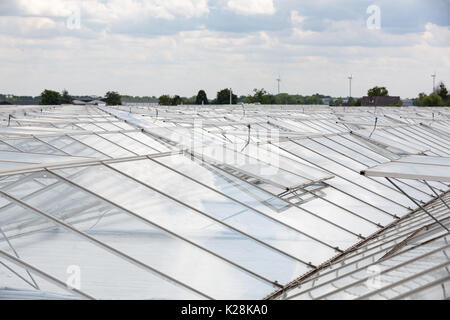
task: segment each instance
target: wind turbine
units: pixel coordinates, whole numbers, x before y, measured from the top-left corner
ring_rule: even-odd
[[[280,85],[281,79],[280,74],[276,80],[278,83],[278,94],[280,94]]]

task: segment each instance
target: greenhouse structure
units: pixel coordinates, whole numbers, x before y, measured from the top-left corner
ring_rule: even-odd
[[[221,300],[397,299],[448,299],[450,295],[450,109],[443,107],[353,107],[244,105],[224,106],[64,106],[3,106],[0,111],[0,299],[120,299]]]

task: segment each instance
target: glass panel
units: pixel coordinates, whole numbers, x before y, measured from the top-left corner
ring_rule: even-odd
[[[69,290],[65,290],[41,277],[31,273],[31,278],[26,269],[5,259],[0,256],[0,300],[35,300],[39,299],[62,300],[70,299],[71,300],[76,300],[81,298],[77,295],[72,294]],[[5,241],[2,235],[0,233],[0,249],[11,248],[7,246],[2,245]],[[5,252],[7,253],[15,257],[17,257],[11,249],[10,252]],[[19,254],[19,259],[21,258]]]
[[[391,160],[398,159],[400,154],[405,154],[405,151],[399,148],[398,144],[390,145],[385,143],[381,145],[376,144],[374,140],[368,140],[372,138],[364,138],[360,136],[357,136],[353,134],[349,134],[346,138],[358,144],[361,144],[374,152],[379,154],[386,158]],[[385,161],[379,161],[382,162],[387,162]]]
[[[351,243],[357,242],[358,238],[322,220],[299,208],[247,183],[245,183],[237,178],[220,170],[214,168],[205,163],[199,164],[195,162],[189,161],[186,157],[174,155],[169,157],[162,157],[154,160],[170,166],[174,166],[178,170],[194,179],[199,181],[220,192],[276,219],[304,232],[304,233],[321,240],[333,246],[346,247]],[[319,247],[306,253],[301,253],[300,257],[306,257],[310,255],[318,256],[310,261],[318,261],[329,254],[333,254],[333,250],[329,249],[323,252],[324,248]],[[316,243],[312,242],[309,245]]]
[[[2,142],[0,142],[0,151],[18,151],[18,150]]]
[[[428,140],[425,140],[422,138],[417,134],[411,135],[411,133],[407,132],[406,132],[400,128],[395,128],[397,129],[387,129],[386,132],[387,132],[404,139],[408,141],[414,141],[414,144],[421,147],[426,149],[430,149],[440,155],[444,155],[444,156],[449,153],[445,151],[443,147],[437,145]]]
[[[428,284],[421,289],[413,293],[405,295],[402,299],[407,300],[448,300],[449,296],[448,292],[450,292],[450,281],[447,275],[446,277],[441,279],[442,282],[438,281],[435,285],[428,287]]]
[[[350,183],[346,180],[337,177],[327,182],[337,189],[342,191],[352,196],[357,198],[385,211],[392,215],[402,216],[410,211],[405,208],[400,207],[394,203],[388,202],[384,199],[356,185]]]
[[[117,121],[113,122],[114,125],[118,127],[122,130],[135,130],[136,128],[122,121]]]
[[[389,134],[381,130],[376,130],[373,134],[371,138],[372,139],[380,142],[386,144],[399,148],[406,151],[407,152],[413,154],[419,154],[424,152],[425,151],[430,149],[429,147],[423,148],[425,147],[421,147],[418,145],[412,144],[411,141],[407,141],[391,134]]]
[[[137,141],[131,138],[130,137],[120,133],[115,133],[111,134],[107,133],[109,134],[101,134],[102,137],[118,145],[139,155],[146,155],[158,153],[160,152],[148,147]]]
[[[438,265],[438,262],[450,264],[450,261],[441,253],[425,257],[427,258],[409,263],[406,265],[388,272],[384,273],[380,276],[380,282],[377,286],[385,287],[386,286],[409,277]],[[381,292],[379,294],[369,297],[369,299],[392,299],[399,295],[410,291],[433,281],[439,279],[448,274],[445,266],[438,269],[428,272],[425,274]],[[366,283],[355,284],[355,285],[343,291],[327,297],[327,299],[347,299],[351,297],[355,298],[376,290],[379,288],[377,287],[372,287]],[[348,279],[344,279],[341,281],[336,281],[335,285],[340,286]],[[387,269],[390,264],[386,263],[379,269]],[[362,275],[367,277],[368,273],[365,269]],[[391,260],[389,262],[394,264]]]
[[[385,162],[390,161],[390,159],[380,154],[373,151],[366,147],[362,147],[360,140],[358,145],[356,138],[355,140],[351,135],[347,134],[346,135],[340,136],[333,136],[327,137],[330,139],[340,143],[364,155],[369,158],[374,160],[378,162]]]
[[[378,230],[377,226],[366,221],[338,207],[331,204],[322,199],[318,198],[313,198],[312,200],[300,205],[301,207],[310,211],[316,214],[349,230],[356,234],[360,234],[366,237],[370,235]],[[326,190],[322,190],[318,193],[326,192]]]
[[[74,135],[73,138],[82,142],[103,153],[104,154],[113,158],[122,157],[128,157],[136,155],[109,141],[105,139],[95,135]]]
[[[74,174],[74,170],[67,171],[57,170],[59,174],[72,175],[69,179],[107,198],[142,217],[186,238],[214,252],[230,258],[239,264],[241,262],[249,268],[279,281],[286,281],[298,276],[299,272],[306,270],[296,262],[277,252],[272,252],[249,238],[165,197],[138,183],[110,169],[103,167],[95,166]],[[225,283],[217,294],[229,294],[232,290],[234,297],[244,298],[243,294],[253,294],[252,298],[264,296],[264,292],[269,293],[273,288],[266,283],[260,284],[261,281],[228,265],[222,261],[218,261],[223,265],[220,270],[229,270],[225,272],[237,280],[228,279],[229,287]],[[244,283],[255,282],[251,286],[256,289],[250,293],[242,291],[242,287],[232,282],[237,281]],[[200,282],[210,290],[217,288],[217,281]],[[268,259],[274,262],[271,266],[266,268],[267,264],[263,262]],[[225,277],[224,275],[209,272],[209,276]],[[201,273],[192,278],[201,279]],[[215,258],[210,258],[212,267]],[[187,270],[197,270],[193,267]]]
[[[380,224],[384,226],[392,222],[393,220],[391,216],[363,202],[356,198],[350,196],[336,189],[332,188],[328,188],[320,191],[324,193],[322,196],[328,200],[337,204],[351,211],[356,213],[377,224]]]
[[[225,164],[238,169],[242,173],[236,173],[244,176],[246,173],[257,179],[261,179],[261,187],[276,194],[286,191],[287,187],[290,189],[311,182],[309,180],[285,170],[284,170],[278,166],[274,166],[250,157],[240,152],[229,149],[225,149],[222,147],[213,148],[203,149],[203,155],[211,158],[218,162],[219,167]],[[229,170],[234,170],[231,167]]]
[[[139,132],[130,132],[124,134],[134,139],[139,141],[147,146],[148,146],[160,152],[169,152],[171,149],[167,146],[166,146],[155,140],[146,134]]]
[[[95,122],[95,125],[107,131],[118,131],[123,130],[119,127],[118,127],[111,123],[105,122]]]
[[[54,124],[56,128],[71,130],[73,130],[82,131],[83,129],[79,127],[74,124]]]
[[[7,207],[6,212],[11,214],[18,213],[29,223],[25,224],[6,223],[2,220],[1,224],[12,245],[22,260],[42,270],[65,283],[70,279],[72,270],[76,270],[79,277],[80,290],[96,298],[105,299],[195,299],[202,298],[184,288],[167,281],[153,274],[134,265],[75,234],[51,223],[42,216],[31,210],[12,203]],[[5,241],[1,241],[0,249],[13,255],[12,250]],[[44,290],[48,289],[42,281],[38,280],[38,285],[42,285]]]
[[[389,177],[397,175],[408,175],[408,178],[415,179],[427,180],[444,181],[450,181],[450,170],[443,170],[445,167],[433,165],[410,163],[396,162],[389,162],[367,170],[366,171],[367,174],[374,173],[380,173]]]
[[[272,285],[247,274],[228,263],[202,250],[132,216],[90,194],[68,184],[60,183],[51,188],[47,188],[34,195],[23,198],[28,204],[69,224],[105,243],[183,282],[195,287],[201,291],[218,298],[235,297],[237,288],[241,286],[248,286],[254,289],[253,298],[262,296],[273,290]],[[217,286],[218,281],[227,281],[224,285]],[[183,268],[175,267],[182,264]],[[9,193],[15,196],[14,192]],[[49,177],[54,181],[54,177]],[[218,287],[221,291],[217,292]]]
[[[424,156],[411,155],[407,156],[404,156],[397,161],[401,162],[416,163],[434,165],[450,166],[450,157],[438,157]]]
[[[345,187],[345,191],[378,207],[382,206],[391,209],[387,212],[397,212],[406,213],[407,209],[393,202],[389,201],[389,199],[393,199],[405,205],[410,205],[409,199],[395,191],[378,184],[340,165],[306,149],[299,145],[291,142],[283,142],[280,145],[287,150],[292,152],[300,157],[308,160],[318,166],[326,169],[347,179],[347,181],[337,177],[326,182],[335,185],[337,181],[341,187]],[[385,198],[381,197],[375,193],[383,194]],[[363,186],[369,190],[364,189],[358,186]],[[358,190],[358,193],[355,194],[354,190]],[[352,182],[357,182],[357,185]]]
[[[89,123],[76,123],[76,125],[87,131],[98,132],[100,132],[107,131],[93,124]]]
[[[336,162],[350,169],[358,172],[367,168],[366,166],[355,161],[346,156],[334,151],[331,147],[327,147],[327,140],[324,142],[325,146],[317,143],[314,140],[316,139],[306,139],[295,142],[300,145],[305,146],[320,154],[332,159],[328,161],[324,160],[324,165],[329,163],[331,169],[332,162]],[[336,174],[340,174],[340,170],[335,170]],[[328,142],[329,143],[333,142]]]
[[[143,160],[131,165],[128,163],[120,163],[113,165],[117,168],[141,180],[154,186],[154,187],[167,193],[172,190],[172,195],[176,198],[205,213],[245,232],[286,252],[295,256],[300,259],[307,259],[310,255],[305,250],[301,250],[295,243],[295,241],[312,241],[303,235],[280,224],[256,212],[233,201],[178,174],[154,163],[149,160]],[[171,181],[177,186],[177,190],[173,194],[173,184],[163,183],[168,180]],[[316,244],[320,251],[320,244]]]
[[[327,172],[313,167],[305,163],[301,163],[298,159],[294,159],[287,157],[286,152],[275,146],[271,145],[264,145],[262,146],[252,147],[245,149],[245,154],[248,154],[248,156],[258,159],[271,165],[275,167],[280,168],[300,176],[311,181],[314,181],[326,179],[332,177],[333,175]]]
[[[341,163],[346,166],[350,168],[358,173],[369,166],[373,166],[378,164],[378,163],[354,152],[337,144],[332,141],[328,140],[324,138],[315,138],[311,140],[317,141],[327,146],[329,148],[322,150],[327,150],[334,149],[346,155],[339,158],[340,154],[331,151],[327,153],[335,161]],[[401,183],[403,187],[407,190],[409,195],[410,195],[416,199],[425,201],[431,199],[427,195],[402,183]],[[371,181],[375,181],[392,189],[392,185],[389,182],[382,178],[371,177],[369,182],[375,187],[378,187]],[[361,164],[354,161],[350,159],[353,158],[363,163]],[[362,183],[364,180],[358,174],[358,178]],[[404,197],[399,198],[405,202]],[[337,174],[340,174],[340,171],[337,171]],[[347,172],[345,169],[343,173]],[[326,154],[323,151],[322,154]],[[398,190],[393,190],[396,192]],[[314,147],[317,145],[313,145]]]
[[[413,132],[420,135],[428,140],[435,141],[441,145],[444,146],[448,146],[448,140],[445,139],[445,136],[435,134],[427,130],[425,127],[421,126],[417,126],[413,128]],[[410,132],[412,131],[407,128],[404,129]],[[445,129],[450,131],[450,128]]]
[[[313,289],[298,296],[294,299],[305,299],[318,298],[323,295],[334,292],[325,299],[352,299],[357,298],[365,294],[386,286],[417,273],[449,261],[441,250],[436,253],[431,253],[437,243],[427,246],[419,247],[383,261],[377,261],[386,252],[381,252],[374,257],[361,261],[357,264],[351,264],[345,268],[341,268],[339,272],[329,273],[329,277],[320,277],[315,281]],[[370,282],[364,279],[374,274],[374,270],[380,272],[417,258],[417,260],[409,262],[404,265],[387,272],[381,274],[377,279],[378,283]],[[389,292],[383,292],[384,299],[392,298],[402,292],[395,293],[397,290]],[[342,278],[326,283],[327,280],[331,280],[338,276]],[[353,283],[355,284],[345,289],[338,289]],[[445,268],[438,269],[438,273],[444,271],[446,274]],[[311,288],[309,283],[303,290]],[[430,279],[431,273],[424,277]],[[369,264],[374,264],[369,271]],[[355,283],[359,280],[364,280],[363,282]],[[300,288],[299,292],[303,291]],[[318,285],[323,283],[320,287]]]
[[[103,158],[104,155],[89,147],[67,136],[60,136],[56,137],[43,137],[40,139],[53,146],[71,155],[77,156],[88,157]]]
[[[364,156],[363,155],[343,146],[329,139],[325,138],[314,138],[313,140],[321,143],[339,152],[344,154],[348,157],[364,165],[369,167],[377,164],[379,163],[375,161]]]
[[[35,153],[53,154],[60,155],[65,155],[65,153],[55,148],[36,139],[13,139],[9,140],[5,140],[5,142],[19,150],[24,152]]]
[[[69,161],[80,160],[80,158],[68,156],[51,155],[39,154],[20,152],[16,152],[0,151],[0,161],[12,162],[20,164],[21,163],[35,164],[44,163],[51,163]]]

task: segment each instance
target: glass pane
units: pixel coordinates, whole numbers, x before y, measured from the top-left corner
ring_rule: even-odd
[[[2,222],[3,229],[14,249],[24,261],[40,269],[65,283],[69,280],[73,270],[78,270],[80,290],[96,298],[105,299],[197,299],[201,297],[186,289],[165,280],[148,271],[144,270],[125,260],[88,241],[84,238],[74,233],[48,222],[45,218],[30,209],[20,207],[12,202],[5,211],[13,213],[18,213],[27,220],[26,224],[7,223]],[[12,250],[5,241],[1,241],[0,249],[13,255]],[[37,280],[38,285],[44,285],[43,289],[47,289],[42,281]]]
[[[200,164],[193,162],[182,156],[175,155],[168,157],[162,157],[154,160],[172,166],[184,174],[207,185],[212,188],[255,209],[277,220],[295,228],[310,236],[323,241],[335,247],[345,248],[350,243],[356,241],[357,237],[334,226],[287,202],[272,195],[220,170],[214,168],[205,163]],[[319,245],[316,249],[312,250],[305,246],[305,253],[298,251],[299,257],[304,259],[310,256],[312,260],[307,261],[318,261],[324,257],[329,255],[333,255],[333,250]],[[318,246],[313,240],[309,245]],[[303,240],[306,244],[307,239]]]
[[[147,155],[151,154],[160,153],[159,152],[142,144],[142,143],[131,138],[130,137],[120,133],[116,133],[112,134],[101,134],[102,137],[118,145],[139,155]]]
[[[399,215],[401,215],[407,212],[407,209],[389,200],[390,199],[394,199],[405,205],[410,205],[409,200],[404,196],[382,185],[376,184],[372,181],[369,180],[350,170],[309,150],[291,142],[283,142],[280,145],[287,150],[292,152],[316,165],[328,170],[333,173],[338,174],[347,180],[337,177],[326,182],[331,184],[339,189],[345,187],[344,191],[353,195],[358,198],[363,199],[377,207],[385,207],[390,209],[386,211]],[[362,186],[369,189],[373,189],[374,193],[359,186]],[[375,193],[376,192],[382,194],[385,196],[384,198]],[[357,185],[352,182],[358,182],[358,185]],[[339,186],[335,183],[339,182]],[[357,194],[354,190],[358,190]]]
[[[104,122],[95,122],[95,125],[107,131],[118,131],[123,130],[119,127],[118,127],[112,123]]]
[[[82,128],[83,129],[87,131],[98,132],[100,132],[107,131],[102,128],[99,127],[94,124],[90,123],[76,123],[77,126]]]
[[[67,136],[59,136],[57,137],[43,137],[40,139],[51,145],[71,155],[77,156],[88,157],[102,158],[104,155],[86,145],[79,142],[74,139]]]
[[[238,262],[245,264],[249,269],[261,272],[279,281],[284,275],[280,274],[275,267],[263,268],[264,264],[261,260],[266,261],[270,259],[274,261],[274,266],[280,267],[289,274],[290,280],[303,269],[297,269],[298,264],[278,253],[271,253],[263,247],[241,234],[189,209],[110,169],[102,167],[92,167],[77,173],[72,170],[67,171],[57,170],[58,173],[66,175],[71,180],[106,198],[110,198],[114,202],[148,220],[153,222],[202,246]],[[223,284],[219,292],[214,291],[215,296],[224,294],[244,298],[243,294],[251,294],[242,290],[241,284],[238,285],[234,282],[248,283],[253,282],[252,286],[255,290],[251,292],[253,298],[257,296],[263,296],[273,290],[272,286],[242,271],[238,270],[221,260],[214,262],[217,258],[211,256],[208,265],[213,269],[214,265],[220,264],[220,270],[230,275],[227,285]],[[194,286],[205,286],[207,291],[218,290],[217,279],[213,281],[200,281]],[[206,277],[220,277],[226,279],[224,274],[210,272],[203,277],[200,271],[194,278],[186,281],[192,281]],[[247,249],[243,251],[236,250],[236,246]],[[186,269],[192,272],[197,268],[192,267]]]
[[[446,170],[441,166],[413,163],[393,162],[389,162],[366,170],[366,174],[375,173],[382,174],[383,176],[392,177],[399,176],[405,178],[405,176],[411,179],[431,180],[440,181],[450,181],[450,170]]]
[[[390,161],[390,159],[385,157],[382,155],[373,151],[368,148],[361,145],[360,141],[358,145],[358,140],[354,139],[351,135],[347,134],[346,135],[340,136],[333,136],[327,137],[330,139],[340,143],[351,149],[356,151],[364,155],[369,158],[374,160],[378,162],[377,163]]]
[[[168,146],[166,146],[155,140],[146,134],[139,132],[129,132],[124,134],[134,139],[139,141],[147,146],[160,152],[167,152],[171,150]]]
[[[136,154],[126,150],[119,146],[105,139],[95,135],[75,135],[71,137],[99,151],[104,154],[113,158],[120,157],[124,157],[135,156]]]
[[[131,165],[128,163],[118,163],[113,166],[147,183],[168,194],[174,186],[163,182],[168,180],[173,182],[177,187],[175,194],[172,189],[172,196],[209,215],[243,231],[257,238],[291,254],[301,259],[305,259],[305,257],[299,249],[292,241],[296,239],[309,241],[303,235],[280,224],[254,211],[235,202],[176,173],[154,163],[148,160],[143,160]]]
[[[5,142],[17,149],[24,152],[35,153],[52,154],[61,155],[65,155],[65,153],[43,142],[36,139],[12,139],[8,140],[5,140]]]
[[[244,176],[247,174],[257,179],[260,178],[261,187],[276,194],[286,191],[287,188],[291,189],[301,185],[307,184],[311,181],[307,179],[283,169],[278,166],[274,166],[254,158],[249,157],[243,153],[229,149],[225,149],[222,147],[213,148],[203,149],[203,155],[213,159],[218,162],[218,166],[229,165],[232,172],[235,167],[240,172],[236,173]]]

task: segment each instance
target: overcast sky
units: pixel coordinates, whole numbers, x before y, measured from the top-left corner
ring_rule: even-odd
[[[432,88],[431,74],[436,71],[437,81],[442,80],[450,86],[450,0],[333,1],[329,0],[97,0],[74,1],[54,0],[0,0],[0,93],[38,95],[45,88],[59,90],[66,88],[73,94],[103,94],[109,90],[116,90],[123,94],[158,96],[165,93],[191,96],[204,88],[211,99],[219,89],[231,86],[238,95],[251,93],[253,88],[263,88],[272,93],[277,93],[276,78],[281,75],[281,92],[305,94],[321,93],[339,96],[348,96],[348,75],[353,74],[353,96],[363,96],[370,87],[377,85],[386,86],[391,94],[414,98],[421,91],[430,92]],[[371,4],[379,7],[381,20],[377,20],[376,11],[366,12]]]

